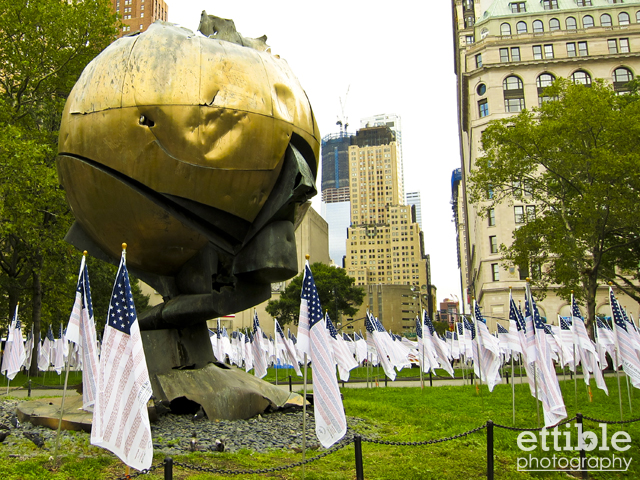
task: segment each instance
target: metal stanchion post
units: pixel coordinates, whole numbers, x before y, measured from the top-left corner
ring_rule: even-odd
[[[584,448],[580,448],[580,470],[582,473],[582,479],[588,479],[588,471],[585,467],[586,463],[586,453]],[[581,413],[577,413],[576,416],[577,419],[576,422],[578,426],[579,437],[578,442],[581,447],[583,442],[582,436],[583,427],[583,416]]]
[[[494,480],[494,444],[493,427],[494,425],[492,421],[488,419],[487,424],[487,480]]]
[[[170,457],[166,457],[164,460],[164,480],[173,480],[173,459]]]
[[[361,435],[355,435],[354,438],[355,462],[356,464],[356,480],[364,480],[363,463],[362,452]]]

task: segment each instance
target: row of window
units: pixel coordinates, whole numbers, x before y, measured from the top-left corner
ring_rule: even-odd
[[[521,111],[525,108],[524,89],[524,85],[521,78],[514,75],[510,75],[503,80],[503,89],[504,95],[505,111],[511,113],[516,113]],[[625,85],[633,79],[633,74],[627,67],[617,67],[613,73],[613,81],[614,89],[621,91],[625,91]],[[552,84],[555,80],[555,76],[549,73],[543,73],[537,77],[536,84],[538,91],[538,96],[539,106],[544,102],[551,99],[543,95],[544,89]],[[592,81],[590,74],[583,70],[577,70],[571,74],[570,78],[573,83],[585,85],[590,85]],[[482,99],[478,101],[478,107],[479,117],[482,118],[489,115],[488,99]],[[486,85],[481,84],[475,89],[480,97],[486,93]]]
[[[514,222],[518,225],[526,223],[536,218],[536,205],[516,205],[514,208]],[[489,227],[496,226],[496,219],[495,208],[489,209],[487,218]],[[491,246],[491,253],[497,253],[497,241],[495,244],[495,249]],[[492,237],[495,241],[495,235],[490,238],[490,245],[493,245]]]
[[[522,13],[526,12],[526,2],[522,1],[510,2],[511,13]],[[542,0],[541,4],[542,3],[544,10],[555,10],[559,9],[558,0]],[[577,6],[592,6],[592,0],[576,0]],[[623,0],[607,0],[607,3],[614,4],[623,3]]]
[[[595,22],[593,16],[589,15],[582,16],[582,28],[586,29],[595,27]],[[545,27],[542,20],[537,19],[532,22],[532,29],[533,33],[544,33]],[[613,24],[611,15],[605,13],[600,16],[600,26],[605,27],[611,27]],[[618,25],[623,26],[630,24],[630,15],[626,12],[620,12],[618,15]],[[577,30],[578,26],[576,18],[571,16],[566,18],[565,23],[567,30]],[[505,22],[500,25],[500,34],[503,36],[508,36],[512,34],[512,28],[510,23]],[[528,24],[524,21],[519,21],[516,25],[516,34],[522,34],[528,33]],[[561,25],[560,20],[556,18],[549,19],[549,31],[556,31],[561,29]],[[636,12],[636,22],[640,23],[640,10]],[[485,29],[482,33],[483,39],[485,34]]]
[[[566,57],[589,56],[588,44],[585,40],[580,42],[570,42],[566,43]],[[534,60],[551,59],[555,58],[554,44],[546,44],[544,45],[532,45],[532,54]],[[630,45],[628,37],[618,39],[607,39],[608,50],[610,54],[625,53],[630,53]],[[500,61],[502,63],[521,61],[520,47],[505,47],[499,49]],[[482,58],[480,53],[476,57],[476,66],[482,67]]]

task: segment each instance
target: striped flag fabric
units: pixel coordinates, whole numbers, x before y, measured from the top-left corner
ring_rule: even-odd
[[[527,321],[527,327],[530,321],[534,329],[534,337],[536,348],[535,373],[538,379],[538,393],[543,406],[545,425],[548,428],[557,424],[567,416],[563,398],[555,371],[555,367],[551,358],[551,351],[545,331],[545,325],[540,315],[530,290],[528,282],[526,285],[526,306],[528,306],[531,319]]]
[[[47,333],[40,348],[38,360],[38,369],[42,371],[47,371],[51,363],[51,353],[54,341],[53,332],[50,324],[49,328]]]
[[[583,318],[573,295],[571,296],[571,329],[574,335],[574,342],[576,350],[576,357],[574,361],[576,368],[578,363],[578,358],[583,366],[583,376],[586,384],[589,385],[590,375],[591,372],[594,376],[597,386],[608,394],[608,390],[598,360],[597,350],[594,344],[588,335]]]
[[[309,342],[310,336],[310,302],[312,299],[308,298],[309,292],[302,287],[298,329],[298,334],[296,347],[301,356],[304,356],[305,352],[309,358],[310,356],[310,346]],[[305,267],[303,279],[303,287],[306,283],[306,278],[312,278],[312,272],[311,272],[308,260],[305,263]]]
[[[629,378],[635,388],[640,388],[640,361],[634,347],[634,338],[630,331],[631,327],[624,318],[622,309],[614,295],[612,288],[610,286],[609,294],[612,313],[613,332],[616,350],[618,355],[618,362],[620,362],[625,373]]]
[[[30,367],[34,348],[34,344],[33,325],[27,337],[25,345],[25,360],[23,364],[25,368],[29,369]]]
[[[295,371],[298,376],[303,376],[301,371],[297,360],[297,356],[293,342],[289,341],[285,337],[284,333],[277,319],[275,319],[275,323],[276,333],[275,335],[278,340],[278,344],[282,346],[287,355],[289,363],[291,363]]]
[[[153,458],[153,449],[151,431],[147,408],[152,392],[142,341],[126,265],[125,251],[123,250],[118,272],[111,297],[105,328],[98,374],[97,391],[93,415],[91,435],[91,444],[107,449],[115,454],[127,465],[138,470],[145,470],[151,466]]]
[[[329,342],[332,348],[334,359],[337,366],[341,381],[348,381],[350,376],[350,371],[358,366],[358,363],[354,358],[347,345],[337,331],[327,312],[325,316],[325,320],[326,326],[330,335]]]
[[[13,319],[9,328],[2,364],[1,373],[5,373],[8,379],[11,380],[18,374],[24,363],[26,356],[25,349],[22,337],[21,326],[18,314],[18,306],[16,306]]]
[[[359,334],[354,332],[354,341],[356,348],[356,359],[360,365],[367,359],[367,344],[361,333]]]
[[[475,335],[472,337],[475,341],[475,354],[480,358],[474,358],[474,371],[487,385],[492,392],[496,384],[502,382],[499,374],[500,362],[500,352],[498,339],[489,332],[484,319],[481,313],[478,303],[474,301],[474,319]]]
[[[327,448],[343,438],[347,429],[346,418],[336,375],[336,369],[330,346],[330,336],[326,326],[316,286],[307,262],[302,288],[301,301],[306,303],[309,331],[309,345],[313,374],[313,380],[316,436],[322,445]]]
[[[454,378],[454,372],[450,360],[450,355],[446,348],[445,342],[440,339],[435,331],[433,324],[426,310],[423,310],[423,325],[427,328],[423,328],[423,339],[425,347],[432,347],[437,361],[440,367],[447,371]]]
[[[383,333],[378,330],[375,318],[367,311],[365,321],[365,328],[367,332],[367,340],[370,340],[374,346],[377,353],[378,360],[382,365],[386,375],[392,380],[395,380],[396,374],[394,367],[390,360],[384,338]]]
[[[253,359],[254,373],[258,378],[263,378],[267,373],[267,356],[263,344],[263,333],[258,318],[257,311],[254,311],[254,328],[252,342],[251,341]]]
[[[77,345],[81,355],[83,391],[83,409],[88,410],[94,405],[96,393],[96,383],[98,375],[99,358],[97,348],[97,337],[92,303],[88,270],[84,254],[81,262],[74,303],[67,327],[66,338]]]

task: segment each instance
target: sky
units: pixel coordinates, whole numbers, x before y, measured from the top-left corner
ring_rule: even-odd
[[[405,191],[420,191],[422,206],[422,228],[425,233],[425,249],[431,260],[432,283],[437,287],[438,302],[454,295],[460,297],[460,275],[457,265],[455,228],[450,204],[452,171],[460,166],[456,105],[451,3],[440,1],[419,2],[407,0],[391,2],[365,2],[360,0],[305,2],[284,0],[260,1],[252,0],[220,2],[195,0],[165,0],[168,6],[168,20],[196,32],[202,12],[234,20],[237,29],[244,37],[259,37],[266,33],[271,51],[287,61],[309,98],[322,136],[340,132],[335,122],[344,114],[350,125],[348,131],[354,133],[359,127],[361,118],[383,113],[397,114],[401,117],[404,166]],[[319,193],[312,202],[314,209],[321,213]],[[320,191],[320,171],[317,186]]]

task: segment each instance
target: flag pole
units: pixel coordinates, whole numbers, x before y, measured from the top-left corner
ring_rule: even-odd
[[[514,374],[514,361],[513,356],[514,358],[513,352],[511,352],[511,376],[512,382],[511,380],[512,392],[512,406],[513,422],[514,427],[515,425],[515,395]]]
[[[275,358],[274,362],[275,378],[275,385],[278,386],[278,369],[277,367],[278,363],[278,359],[277,338],[277,333],[275,325],[276,320],[274,317],[274,342]]]
[[[70,366],[70,362],[72,351],[71,342],[68,342],[68,356],[67,361],[65,367],[65,378],[62,397],[61,402],[59,419],[56,437],[56,442],[54,452],[54,459],[57,464],[58,458],[58,451],[60,442],[61,426],[63,417],[64,407],[66,396]],[[87,254],[86,250],[83,254]]]
[[[534,382],[535,392],[535,398],[537,417],[537,427],[540,428],[540,416],[539,403],[538,380],[538,370],[537,365],[538,359],[536,358],[533,363]],[[526,278],[526,295],[531,296],[530,287],[529,283],[531,278]],[[529,298],[528,301],[531,311],[531,315],[534,315],[533,311],[533,307],[531,298]],[[535,325],[532,320],[533,330],[534,335],[535,333]]]
[[[302,467],[302,476],[303,480],[304,480],[305,476],[305,469],[306,447],[306,415],[307,393],[307,351],[304,352],[303,363],[304,370],[303,377],[303,418],[302,459],[303,464]],[[308,263],[310,256],[308,253],[305,257]]]
[[[627,387],[628,398],[630,409],[630,414],[632,415],[631,393],[631,390],[629,380],[629,376],[627,375],[625,375]],[[635,324],[634,326],[632,321],[632,325],[634,328],[635,330]]]

